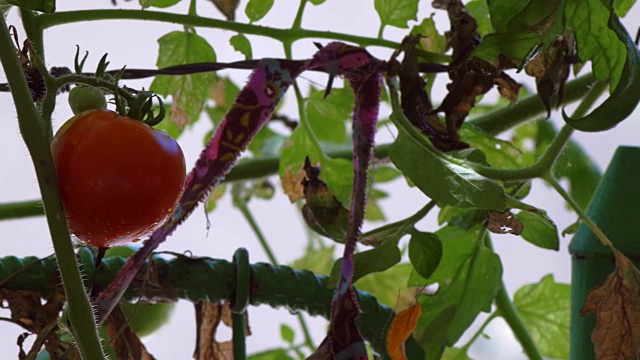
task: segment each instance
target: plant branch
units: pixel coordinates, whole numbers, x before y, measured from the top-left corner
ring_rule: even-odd
[[[66,219],[58,190],[55,170],[49,144],[49,138],[41,116],[37,112],[32,100],[30,90],[25,79],[19,59],[15,51],[0,51],[0,58],[6,76],[12,90],[12,94],[16,108],[20,130],[32,158],[34,165],[57,260],[68,304],[69,316],[72,325],[73,335],[84,359],[105,359],[97,331],[92,307],[85,291],[66,223]],[[14,49],[4,17],[0,16],[0,49]]]
[[[487,318],[476,332],[468,342],[460,348],[466,352],[483,332],[486,327],[497,317],[498,317],[498,313],[496,312],[492,312]]]
[[[613,249],[614,247],[612,243],[608,238],[588,216],[569,194],[564,189],[553,176],[550,172],[541,177],[546,182],[555,189],[558,193],[570,206],[578,215],[581,220],[591,229],[601,242],[605,246]]]
[[[304,12],[306,4],[307,4],[308,0],[300,0],[300,4],[295,18],[293,24],[291,28],[291,30],[296,30],[301,29],[301,25]]]
[[[526,327],[508,294],[506,288],[504,281],[503,280],[500,289],[499,289],[495,299],[495,303],[498,315],[502,317],[510,327],[516,338],[520,343],[525,353],[526,353],[530,360],[542,360],[543,358],[534,340]],[[494,250],[491,238],[485,231],[485,244],[489,249]]]
[[[292,43],[302,39],[313,38],[337,40],[349,42],[364,46],[376,46],[394,49],[401,47],[399,43],[387,40],[354,35],[327,31],[321,31],[301,29],[282,29],[250,24],[246,24],[202,17],[154,11],[124,10],[83,10],[77,11],[58,12],[53,14],[43,14],[38,17],[39,24],[44,28],[78,22],[104,20],[140,20],[165,22],[197,27],[214,28],[249,34],[269,37],[284,43],[288,42]],[[442,55],[423,51],[418,54],[429,62],[441,63],[450,62],[450,56]]]
[[[541,177],[546,173],[550,171],[570,139],[574,129],[565,124],[547,148],[542,156],[538,159],[536,163],[528,167],[519,169],[503,169],[473,164],[472,168],[481,175],[489,178],[501,180],[515,180],[536,178]],[[584,116],[606,89],[609,84],[606,82],[597,82],[589,91],[572,115],[575,119]]]

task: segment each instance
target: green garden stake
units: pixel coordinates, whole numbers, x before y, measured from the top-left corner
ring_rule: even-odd
[[[639,147],[619,147],[616,152],[591,201],[587,211],[588,216],[607,236],[618,250],[632,260],[637,268],[640,262],[640,239],[637,233],[637,226],[640,222],[640,151]],[[614,270],[615,260],[611,250],[602,245],[596,236],[583,222],[570,244],[569,251],[572,256],[572,267],[570,360],[590,360],[595,358],[594,347],[590,337],[596,321],[595,313],[582,318],[579,313],[590,290],[601,283]]]

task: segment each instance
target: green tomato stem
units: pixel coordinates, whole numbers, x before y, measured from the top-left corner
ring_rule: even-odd
[[[0,59],[9,84],[16,108],[20,130],[32,158],[36,172],[51,236],[64,289],[67,297],[69,317],[71,321],[73,334],[83,358],[100,360],[105,358],[96,327],[95,319],[91,305],[85,291],[68,230],[63,208],[58,189],[55,170],[49,144],[49,137],[43,124],[43,120],[36,110],[17,55],[15,51],[0,51]],[[14,49],[4,17],[0,16],[0,49]]]
[[[499,316],[497,312],[492,312],[487,318],[476,332],[466,344],[460,348],[466,352],[468,351],[468,350],[483,332],[488,325],[497,317]]]
[[[504,281],[502,281],[502,285],[499,290],[494,301],[497,309],[497,315],[501,316],[506,322],[513,332],[516,338],[520,343],[525,353],[529,358],[531,360],[542,360],[543,357],[538,347],[525,325],[507,292]],[[494,250],[491,238],[485,230],[484,243],[489,249]]]
[[[565,124],[561,129],[542,155],[534,165],[520,169],[502,169],[479,165],[471,165],[473,169],[481,175],[492,179],[503,180],[512,180],[529,179],[541,177],[546,173],[550,171],[565,147],[569,141],[574,130],[569,125]],[[597,82],[589,91],[572,115],[575,119],[584,116],[591,107],[598,99],[606,89],[609,84],[606,82]]]
[[[299,5],[297,13],[291,28],[292,29],[296,30],[301,29],[301,25],[304,12],[306,4],[307,4],[308,0],[300,0],[300,5]]]
[[[556,190],[556,191],[570,206],[578,215],[581,220],[591,229],[601,242],[605,246],[613,249],[614,247],[610,240],[588,216],[569,194],[558,182],[549,171],[541,177],[545,181]]]

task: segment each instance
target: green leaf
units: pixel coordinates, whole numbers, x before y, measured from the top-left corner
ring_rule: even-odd
[[[274,0],[249,0],[245,8],[245,15],[249,18],[250,22],[254,22],[258,21],[264,17],[271,9],[274,3]]]
[[[182,126],[197,119],[203,107],[208,94],[209,86],[217,77],[211,73],[177,76],[157,76],[152,83],[150,89],[156,93],[165,96],[172,95],[172,120]],[[215,52],[205,39],[192,32],[175,31],[165,35],[158,40],[160,48],[157,63],[158,68],[166,67],[183,64],[203,62],[216,62]]]
[[[377,184],[389,182],[397,178],[403,174],[392,166],[372,166],[372,169],[370,171],[373,178],[373,182]]]
[[[354,102],[353,90],[346,88],[333,88],[329,96],[324,99],[324,91],[312,90],[309,97],[305,100],[305,104],[307,113],[307,119],[312,130],[318,140],[337,143],[344,143],[348,141],[345,122],[350,116],[353,110]]]
[[[455,348],[449,347],[447,348],[446,348],[442,356],[441,360],[472,360],[467,354],[467,350],[462,348]]]
[[[526,162],[527,159],[522,157],[522,152],[510,142],[498,139],[489,135],[481,130],[464,123],[460,130],[461,140],[468,143],[472,148],[480,150],[484,155],[487,163],[491,166],[499,168],[521,168],[532,164],[534,162]]]
[[[383,27],[389,25],[400,28],[408,28],[408,22],[417,18],[418,4],[418,0],[375,0],[374,3],[375,8],[381,20],[381,26]]]
[[[435,53],[444,54],[447,49],[447,42],[446,37],[440,34],[436,29],[435,22],[433,18],[434,14],[432,14],[429,18],[424,18],[420,24],[413,27],[410,33],[412,35],[419,35],[422,37],[419,42],[421,48],[427,51]]]
[[[295,333],[293,329],[289,326],[286,324],[281,324],[280,327],[280,334],[282,339],[286,342],[292,345],[295,339]]]
[[[303,166],[306,156],[309,156],[311,163],[314,164],[319,162],[321,166],[321,178],[327,185],[330,190],[342,204],[348,204],[352,189],[353,179],[353,169],[350,161],[343,159],[332,159],[323,154],[321,149],[314,143],[304,126],[298,126],[294,131],[283,147],[282,154],[279,166],[279,173],[283,182],[283,186],[293,186],[300,183],[304,176]]]
[[[567,0],[565,13],[568,27],[573,30],[577,43],[578,55],[582,63],[592,59],[592,67],[595,78],[599,80],[610,79],[610,89],[615,89],[620,78],[627,53],[625,44],[608,25],[611,10],[608,5],[609,1],[595,0]]]
[[[310,2],[314,5],[319,5],[323,4],[326,0],[310,0]]]
[[[594,37],[603,43],[592,44],[593,48],[586,46],[586,50],[578,45],[580,58],[584,61],[586,57],[591,59],[595,79],[609,78],[611,94],[607,99],[588,115],[578,119],[570,118],[563,112],[563,118],[570,126],[578,130],[590,132],[604,131],[614,127],[632,114],[640,100],[640,54],[634,42],[616,15],[612,13],[608,22],[608,28],[600,30],[589,29],[592,31],[603,31],[602,38],[599,33]],[[588,40],[596,34],[590,33],[582,35]],[[610,33],[614,33],[614,39],[605,40]]]
[[[460,208],[448,206],[443,206],[438,215],[438,223],[441,225],[445,223],[462,228],[464,230],[468,230],[485,222],[486,220],[486,211],[472,208]]]
[[[274,349],[254,354],[248,356],[247,360],[297,360],[288,354],[287,350],[279,348],[278,349]]]
[[[471,207],[500,210],[505,207],[505,199],[502,187],[495,182],[480,175],[469,169],[462,166],[445,161],[433,153],[411,137],[405,134],[401,129],[396,141],[390,146],[389,155],[391,160],[418,188],[430,198],[437,201],[441,204],[459,207]]]
[[[523,224],[524,229],[521,235],[523,238],[532,244],[545,249],[559,250],[559,241],[558,232],[556,226],[551,219],[548,218],[545,213],[537,213],[525,211],[524,210],[514,216]]]
[[[389,241],[384,243],[380,246],[375,248],[354,254],[353,258],[354,266],[353,283],[364,277],[372,273],[382,272],[399,263],[401,259],[401,253],[396,242]],[[327,286],[332,289],[336,286],[340,276],[342,260],[342,258],[336,261],[332,269],[330,278]]]
[[[481,37],[483,37],[492,32],[493,32],[493,28],[489,14],[489,8],[486,0],[470,0],[465,6],[471,14],[477,23],[477,30]],[[513,3],[521,3],[519,2],[510,2]]]
[[[172,6],[180,2],[182,0],[139,0],[139,4],[144,8],[152,7],[161,8],[167,8]]]
[[[531,335],[537,344],[542,354],[548,357],[566,360],[569,356],[569,352],[571,289],[570,285],[557,283],[553,280],[553,275],[547,275],[537,284],[524,285],[514,295],[513,303]]]
[[[442,245],[439,238],[434,233],[419,232],[415,232],[412,236],[409,243],[409,258],[416,272],[424,278],[429,278],[439,265],[442,255]]]
[[[490,1],[489,6],[489,11],[495,32],[484,37],[483,41],[474,51],[473,55],[477,56],[488,61],[496,60],[502,54],[518,64],[524,65],[540,45],[544,51],[565,31],[564,12],[565,0],[531,0],[527,1]]]
[[[251,44],[248,38],[243,34],[239,33],[231,37],[229,41],[231,46],[237,51],[244,55],[247,60],[252,60],[252,49]]]
[[[316,274],[330,274],[334,261],[335,246],[333,246],[319,248],[307,247],[303,256],[298,259],[293,261],[290,265],[293,269],[308,270],[313,272]]]
[[[426,343],[422,343],[427,352],[433,355],[443,351],[437,348],[436,344],[440,344],[444,341],[448,346],[453,346],[464,332],[472,323],[481,311],[487,312],[491,310],[491,305],[495,296],[501,285],[502,269],[500,258],[488,248],[478,244],[471,256],[465,260],[459,270],[449,284],[440,284],[440,288],[435,295],[422,298],[423,314],[419,322],[419,327],[424,329]]]
[[[401,263],[393,266],[382,272],[372,273],[358,280],[355,285],[359,290],[368,292],[375,295],[379,302],[391,307],[395,307],[398,302],[398,297],[400,292],[407,289],[404,285],[412,270],[412,265],[408,263]]]
[[[3,0],[8,4],[14,5],[20,8],[26,9],[33,10],[50,14],[55,12],[56,8],[56,0]]]
[[[627,14],[631,7],[635,4],[636,0],[617,0],[615,1],[614,2],[615,12],[620,18],[624,18]]]

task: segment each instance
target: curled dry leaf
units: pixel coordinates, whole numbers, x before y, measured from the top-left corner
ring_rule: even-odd
[[[449,67],[449,76],[452,82],[446,86],[449,92],[436,112],[444,112],[445,116],[447,129],[451,140],[459,140],[458,131],[476,101],[476,97],[489,91],[494,85],[498,85],[499,93],[511,101],[515,100],[521,86],[501,70],[514,64],[510,62],[498,61],[496,65],[475,57],[471,57],[472,52],[482,42],[477,29],[477,24],[473,16],[469,13],[460,0],[438,0],[433,3],[434,8],[445,9],[448,13],[452,29],[446,34],[449,45],[452,49],[452,61]]]
[[[112,311],[109,316],[108,319],[109,326],[108,335],[111,340],[111,344],[118,358],[118,359],[137,360],[154,360],[155,358],[149,353],[144,345],[129,325],[127,317],[118,304]]]
[[[640,273],[629,259],[617,250],[613,249],[616,262],[615,270],[605,281],[590,291],[583,307],[580,311],[581,317],[596,312],[596,324],[591,336],[595,349],[595,359],[635,359],[640,351],[640,289]]]
[[[231,340],[222,342],[216,341],[216,333],[220,322],[231,328],[232,323],[232,312],[229,303],[225,302],[214,303],[206,301],[202,301],[194,304],[196,311],[196,318],[197,332],[196,347],[193,357],[196,360],[233,360],[233,344]],[[245,333],[250,336],[250,332],[247,319]]]
[[[536,78],[536,84],[539,96],[547,111],[547,118],[550,114],[551,108],[551,100],[553,96],[557,96],[556,104],[560,104],[562,100],[564,86],[569,74],[570,63],[565,59],[574,53],[572,36],[559,37],[548,50],[527,63],[525,70],[527,74]]]
[[[508,210],[503,211],[489,211],[487,214],[487,220],[484,226],[490,231],[497,234],[509,234],[520,235],[524,229],[523,224]]]
[[[235,21],[235,12],[239,4],[240,0],[210,0],[223,15],[230,21]]]
[[[422,313],[421,303],[417,302],[415,304],[403,310],[395,316],[391,324],[387,333],[387,349],[389,356],[392,360],[407,360],[407,357],[405,353],[404,343],[412,334]]]

